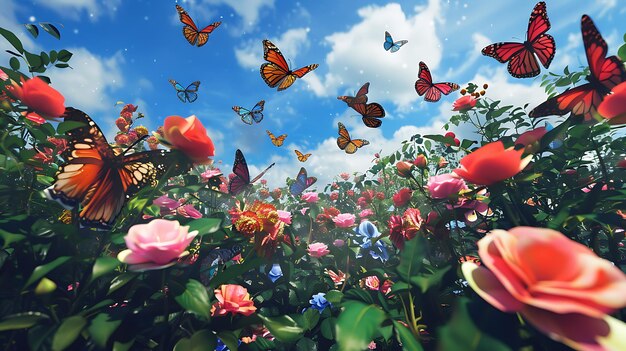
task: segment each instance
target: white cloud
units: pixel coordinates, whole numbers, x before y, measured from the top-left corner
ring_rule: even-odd
[[[333,33],[324,39],[332,47],[326,58],[327,72],[322,79],[311,72],[309,80],[310,86],[319,97],[337,93],[338,89],[351,93],[366,81],[371,81],[370,100],[380,102],[391,101],[404,110],[418,98],[413,86],[417,78],[419,60],[426,62],[437,80],[438,73],[437,69],[442,57],[442,47],[436,31],[436,23],[441,22],[439,0],[429,0],[428,5],[424,7],[415,7],[412,13],[406,13],[398,3],[392,3],[381,7],[373,5],[360,8],[357,12],[362,20],[347,31]],[[389,31],[396,41],[405,39],[409,42],[396,53],[384,52],[383,45],[385,31]]]
[[[87,18],[91,20],[97,20],[103,12],[111,17],[117,10],[119,5],[121,4],[121,0],[52,0],[35,0],[35,3],[47,7],[64,16],[75,19],[80,19]],[[86,16],[82,13],[86,11]]]
[[[225,5],[231,8],[241,17],[244,30],[252,28],[258,21],[261,15],[261,11],[265,8],[274,8],[274,0],[193,0],[183,0],[182,3],[186,10],[192,12],[197,16],[212,17],[215,13],[207,9],[207,5]]]
[[[281,51],[285,58],[293,62],[299,53],[308,48],[309,42],[307,39],[310,28],[294,28],[285,32],[278,38],[272,38],[270,39]],[[239,65],[245,68],[258,68],[264,62],[263,55],[263,48],[262,41],[265,38],[257,40],[249,41],[242,46],[235,49],[235,56]],[[299,68],[307,63],[298,65]]]

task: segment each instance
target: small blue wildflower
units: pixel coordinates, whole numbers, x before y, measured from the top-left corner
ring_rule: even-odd
[[[268,276],[269,278],[273,283],[281,277],[283,276],[282,270],[280,266],[280,264],[276,263],[274,264],[273,264],[271,269],[268,273]]]
[[[381,234],[378,230],[375,225],[368,221],[362,221],[354,230],[356,237],[355,242],[357,242],[361,248],[356,258],[362,257],[364,252],[369,252],[372,258],[381,260],[384,264],[389,258],[389,254],[383,242],[379,240],[372,247],[372,239],[379,237]]]
[[[332,307],[332,304],[326,300],[325,295],[325,293],[321,292],[320,293],[313,295],[309,302],[311,303],[311,308],[318,310],[320,314],[321,314],[323,310],[327,307]]]

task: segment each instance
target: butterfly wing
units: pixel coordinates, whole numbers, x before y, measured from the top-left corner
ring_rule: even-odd
[[[175,88],[177,92],[176,94],[180,101],[181,100],[183,102],[187,101],[186,100],[185,88],[177,82],[175,80],[169,79],[170,84]]]
[[[320,66],[317,64],[312,64],[298,69],[292,72],[284,57],[278,48],[269,40],[263,40],[264,52],[264,59],[268,62],[261,65],[260,72],[263,79],[270,88],[278,87],[279,91],[287,89],[290,86],[295,82],[296,78],[301,78],[306,74]]]
[[[220,22],[216,22],[211,24],[199,31],[197,27],[192,19],[186,11],[180,6],[176,4],[176,8],[179,14],[179,18],[181,22],[186,25],[183,28],[183,34],[186,40],[192,45],[196,45],[199,47],[205,45],[208,40],[209,34],[222,23]]]
[[[545,33],[550,29],[551,25],[547,13],[545,2],[538,2],[534,8],[529,19],[529,23],[527,33],[527,41],[532,46],[532,50],[537,56],[542,65],[547,69],[555,55],[555,42],[553,37]]]
[[[295,154],[296,152],[297,157],[300,162],[306,162],[308,159],[312,154],[310,153],[304,154],[302,153],[298,150],[294,150]]]
[[[250,112],[251,112],[251,116],[253,120],[257,123],[260,123],[263,119],[264,116],[262,112],[264,108],[264,105],[265,101],[261,100],[254,106]]]
[[[252,183],[253,183],[260,179],[267,171],[275,165],[275,163],[272,163],[264,170],[258,175],[249,182]]]
[[[432,88],[432,77],[429,69],[425,63],[420,61],[419,66],[418,79],[415,84],[415,89],[419,96],[423,95]]]
[[[399,40],[401,41],[394,42],[393,46],[391,47],[390,52],[392,52],[393,53],[398,51],[401,47],[407,43],[408,43],[408,40]]]
[[[306,168],[302,167],[299,172],[294,183],[290,187],[290,193],[295,196],[300,195],[303,191],[309,187],[317,181],[317,177],[307,177]]]
[[[218,21],[211,24],[207,26],[201,30],[197,32],[197,46],[200,47],[204,45],[208,42],[209,36],[209,35],[213,30],[221,25],[221,22]]]
[[[388,51],[393,47],[394,43],[393,39],[389,32],[385,31],[385,41],[383,45],[384,49],[387,51]]]
[[[339,148],[349,154],[353,154],[361,147],[369,144],[369,141],[362,139],[351,139],[350,135],[344,125],[340,121],[338,124],[338,130],[339,136],[337,139],[337,144]]]
[[[455,83],[447,82],[441,82],[443,83],[439,83],[433,84],[433,88],[438,90],[445,95],[447,95],[450,93],[459,89],[459,85]]]
[[[243,107],[239,106],[233,106],[232,108],[241,118],[242,122],[251,125],[253,124],[252,114],[251,111]]]
[[[248,168],[247,163],[243,154],[238,148],[235,154],[235,159],[232,170],[235,175],[230,181],[228,187],[228,192],[232,195],[236,195],[242,192],[250,183],[250,177]]]
[[[268,130],[266,130],[266,132],[270,138],[273,144],[278,147],[282,146],[285,139],[286,139],[287,135],[288,134],[283,134],[277,137],[272,133]]]
[[[340,96],[336,98],[345,102],[350,106],[353,104],[358,103],[364,104],[367,103],[368,99],[367,95],[370,83],[368,82],[362,86],[354,97],[350,96]]]
[[[362,115],[362,120],[367,127],[373,128],[381,127],[382,121],[379,119],[385,117],[385,112],[383,108],[380,104],[376,103],[371,103],[367,104],[353,104],[351,107],[356,111]]]
[[[196,93],[199,87],[200,83],[200,81],[195,81],[190,84],[184,91],[185,98],[191,103],[197,100],[197,93]]]
[[[424,95],[424,100],[431,102],[436,102],[441,98],[441,94],[447,95],[451,92],[459,89],[458,84],[454,83],[446,82],[433,84],[432,79],[431,73],[427,66],[424,62],[419,62],[419,68],[418,79],[415,84],[415,89],[419,96]]]

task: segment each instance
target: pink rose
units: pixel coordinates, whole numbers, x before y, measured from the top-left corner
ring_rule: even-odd
[[[470,95],[466,95],[459,98],[455,101],[453,103],[453,111],[458,111],[463,112],[467,111],[471,109],[476,106],[477,100],[477,99]]]
[[[221,170],[217,168],[213,169],[209,169],[204,172],[200,174],[201,178],[205,181],[207,181],[212,178],[221,176],[222,174]]]
[[[220,289],[214,290],[215,296],[218,301],[211,307],[211,316],[222,316],[230,313],[234,315],[237,314],[241,314],[245,316],[249,316],[256,311],[256,307],[251,299],[247,289],[239,285],[231,284],[220,285]]]
[[[306,192],[308,193],[304,193],[301,195],[301,199],[309,203],[314,203],[318,201],[319,199],[319,197],[317,193],[315,192]]]
[[[326,255],[330,252],[327,245],[323,243],[312,243],[308,245],[308,249],[307,250],[310,256],[313,257],[320,258]]]
[[[163,195],[153,200],[153,204],[158,206],[161,210],[161,211],[162,216],[165,212],[170,212],[174,210],[178,207],[180,206],[180,204],[177,200],[170,198],[166,195]]]
[[[456,197],[460,191],[468,188],[464,180],[459,178],[455,173],[450,173],[446,174],[443,174],[430,177],[427,186],[432,198],[437,199],[447,199],[452,197]]]
[[[187,204],[182,206],[177,209],[177,213],[183,217],[197,219],[202,218],[202,214],[192,205],[191,204]]]
[[[360,212],[359,215],[360,218],[365,218],[374,215],[374,214],[373,210],[369,209],[365,209]]]
[[[129,264],[129,270],[134,270],[138,271],[163,268],[173,265],[177,259],[188,254],[186,249],[194,238],[198,233],[198,231],[188,232],[189,226],[180,226],[179,222],[162,219],[155,219],[146,224],[140,224],[132,226],[124,238],[127,248],[118,254],[118,259],[122,262]]]
[[[626,275],[610,262],[596,256],[588,247],[571,240],[561,233],[550,229],[526,227],[517,227],[508,231],[494,230],[478,242],[479,253],[483,266],[468,262],[463,263],[462,271],[469,284],[482,298],[501,311],[518,313],[537,329],[554,339],[578,350],[626,350],[625,324],[607,315],[626,306]],[[622,329],[619,334],[611,331],[616,328]]]
[[[288,211],[281,210],[277,210],[278,214],[278,219],[284,223],[290,225],[292,222],[292,216],[290,212]]]
[[[380,287],[380,281],[378,277],[376,276],[369,276],[365,278],[365,284],[364,284],[368,289],[378,291]]]
[[[332,219],[336,226],[342,228],[347,228],[352,226],[355,222],[355,215],[353,214],[345,213],[341,213],[336,216]]]

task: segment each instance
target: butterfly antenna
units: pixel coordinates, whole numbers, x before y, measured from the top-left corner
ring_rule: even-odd
[[[148,135],[147,135],[140,137],[140,138],[128,147],[126,148],[122,154],[124,155],[130,150],[133,148],[139,143],[143,141],[148,138]]]

